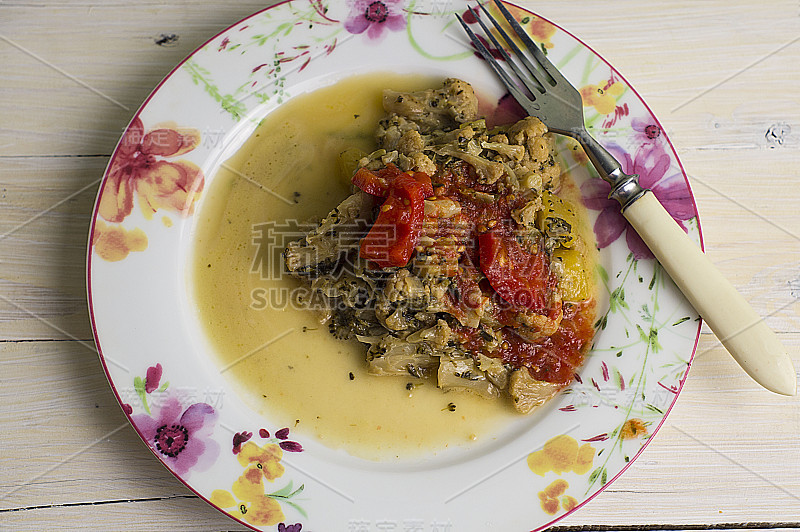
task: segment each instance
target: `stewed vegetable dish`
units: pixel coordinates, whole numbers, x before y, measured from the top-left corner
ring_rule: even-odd
[[[528,413],[547,401],[572,381],[592,340],[594,309],[591,242],[587,241],[580,209],[563,194],[562,172],[546,127],[533,116],[508,125],[490,126],[478,115],[478,100],[470,84],[457,79],[447,79],[440,88],[406,92],[385,90],[382,98],[386,115],[377,126],[377,150],[369,154],[353,148],[342,153],[340,162],[352,182],[352,193],[299,239],[290,242],[282,254],[287,272],[306,282],[331,334],[343,340],[356,339],[365,345],[368,373],[377,376],[403,376],[411,386],[434,379],[441,390],[465,390],[489,398],[506,397],[520,413]]]

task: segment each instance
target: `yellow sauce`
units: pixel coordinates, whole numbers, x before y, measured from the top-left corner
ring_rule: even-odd
[[[279,426],[291,426],[299,441],[311,437],[332,448],[341,448],[356,456],[373,460],[420,457],[448,448],[486,443],[497,437],[498,430],[519,417],[506,399],[492,400],[459,392],[442,393],[432,380],[407,391],[411,378],[368,376],[364,359],[367,347],[355,340],[341,341],[334,338],[313,312],[285,305],[281,295],[302,285],[291,279],[266,280],[250,270],[259,247],[253,244],[253,225],[324,216],[349,194],[349,181],[338,171],[338,154],[352,146],[368,152],[374,149],[373,133],[382,115],[381,89],[414,90],[437,85],[442,80],[386,74],[349,78],[332,86],[293,99],[266,117],[239,152],[225,163],[207,191],[196,214],[197,230],[193,282],[199,318],[218,357],[218,367],[233,383],[246,403]],[[277,248],[270,256],[280,261]]]

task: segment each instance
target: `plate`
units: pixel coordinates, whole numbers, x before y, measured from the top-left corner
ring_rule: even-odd
[[[454,16],[466,12],[466,3],[449,1],[357,0],[338,2],[294,0],[263,10],[223,31],[193,53],[164,79],[135,115],[111,158],[95,205],[87,261],[88,298],[96,343],[110,383],[130,422],[155,455],[195,493],[235,519],[255,529],[297,532],[301,530],[530,530],[544,528],[586,503],[619,476],[640,454],[666,418],[683,385],[698,340],[700,320],[619,213],[582,152],[561,141],[560,156],[578,182],[598,240],[602,302],[593,348],[574,383],[534,416],[509,428],[494,444],[454,450],[428,459],[391,463],[369,462],[337,453],[293,428],[274,426],[270,416],[252,411],[223,377],[192,307],[190,265],[195,218],[218,169],[246,140],[263,117],[289,99],[355,74],[387,70],[463,78],[498,100],[504,93],[486,65],[474,54]],[[621,159],[624,172],[636,172],[698,244],[701,240],[697,213],[686,175],[667,136],[643,100],[616,70],[575,36],[533,13],[512,6],[515,15],[556,65],[581,90],[587,122],[600,142]]]

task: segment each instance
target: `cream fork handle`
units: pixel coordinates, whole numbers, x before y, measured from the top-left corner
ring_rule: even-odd
[[[685,296],[706,322],[731,355],[750,376],[762,386],[776,393],[789,396],[796,395],[796,373],[788,353],[775,334],[678,225],[651,192],[647,191],[643,196],[628,204],[623,213]]]

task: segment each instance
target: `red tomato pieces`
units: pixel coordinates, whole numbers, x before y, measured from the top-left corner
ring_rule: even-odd
[[[390,165],[376,172],[363,167],[358,169],[352,178],[352,183],[363,191],[374,196],[385,197],[389,194],[389,185],[401,173],[395,165]]]
[[[374,196],[383,197],[388,197],[392,182],[401,175],[410,175],[424,186],[425,197],[431,196],[433,192],[431,181],[429,176],[423,172],[403,173],[398,167],[393,164],[388,164],[386,167],[376,171],[372,171],[366,168],[359,168],[352,178],[352,183],[363,191]]]
[[[540,312],[546,309],[550,292],[557,285],[557,280],[549,269],[549,259],[544,251],[534,254],[529,253],[512,237],[500,234],[494,230],[478,236],[480,268],[497,294],[510,305]]]
[[[387,186],[387,199],[381,207],[378,217],[369,232],[361,242],[360,249],[360,256],[369,259],[382,268],[404,266],[408,263],[417,243],[424,216],[424,200],[433,194],[432,184],[429,176],[421,172],[399,174],[391,177],[381,175],[360,169],[353,178],[353,183],[366,192],[377,196],[385,182]]]

